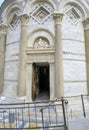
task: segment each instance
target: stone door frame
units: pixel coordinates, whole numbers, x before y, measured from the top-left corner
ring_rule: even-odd
[[[49,51],[51,50],[47,51],[47,49],[44,53],[43,51],[41,52],[37,52],[36,54],[36,50],[34,53],[32,50],[32,53],[30,49],[28,52],[27,50],[27,56],[26,71],[26,96],[29,101],[32,101],[32,66],[33,68],[32,64],[35,63],[48,63],[49,65],[49,81],[50,87],[49,85],[50,91],[50,99],[56,98],[55,97],[55,84],[54,86],[55,82],[55,71],[54,56],[54,50],[52,51],[53,50]]]

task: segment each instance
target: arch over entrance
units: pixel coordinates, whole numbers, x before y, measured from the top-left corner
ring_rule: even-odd
[[[27,70],[26,89],[26,95],[28,99],[32,101],[33,100],[46,100],[53,99],[55,94],[54,85],[54,53],[55,53],[54,46],[54,38],[53,34],[51,34],[48,30],[40,29],[41,30],[36,30],[31,33],[32,34],[28,36],[28,42],[27,59]]]

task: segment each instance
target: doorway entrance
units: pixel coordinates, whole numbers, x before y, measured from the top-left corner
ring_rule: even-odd
[[[32,96],[33,100],[49,100],[50,96],[50,92],[49,85],[50,87],[49,82],[49,64],[47,63],[33,63],[33,85],[32,89],[33,93],[32,91]]]

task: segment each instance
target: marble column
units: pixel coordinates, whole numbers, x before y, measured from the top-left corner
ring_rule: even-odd
[[[87,77],[87,83],[88,95],[89,93],[89,18],[87,18],[87,19],[83,21],[84,30],[85,38],[85,44],[86,58],[86,63]]]
[[[26,96],[28,101],[32,101],[32,63],[28,63],[30,64],[27,64],[26,71],[27,76],[26,77]]]
[[[7,26],[3,24],[1,25],[0,26],[0,95],[3,91],[4,81],[4,70],[5,62],[5,58],[6,44],[7,30]]]
[[[50,67],[50,99],[54,99],[55,97],[55,89],[54,76],[55,78],[54,73],[54,63],[49,63]]]
[[[63,54],[62,39],[62,22],[63,14],[58,12],[55,12],[53,16],[54,17],[55,25],[55,96],[58,98],[64,96],[64,79],[63,64]]]
[[[21,21],[21,35],[20,46],[20,50],[19,65],[19,74],[18,89],[18,95],[21,96],[25,96],[26,94],[26,55],[25,50],[26,52],[27,38],[27,31],[28,27],[29,17],[27,14],[22,14],[24,15],[19,16]]]

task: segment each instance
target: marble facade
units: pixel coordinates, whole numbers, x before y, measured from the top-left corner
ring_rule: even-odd
[[[85,2],[85,4],[83,0],[76,1],[76,0],[69,1],[71,0],[13,0],[15,1],[8,0],[3,3],[1,7],[0,16],[0,61],[1,59],[0,66],[0,94],[6,96],[13,97],[20,96],[18,97],[26,96],[27,99],[31,101],[36,97],[36,92],[39,93],[40,89],[44,89],[39,87],[40,78],[39,73],[42,74],[43,72],[47,74],[46,77],[48,76],[48,82],[49,95],[49,99],[58,98],[64,96],[71,96],[83,94],[89,94],[89,44],[88,46],[89,38],[89,13],[88,15],[89,9],[89,1],[87,0]],[[34,64],[37,67],[34,70]]]

